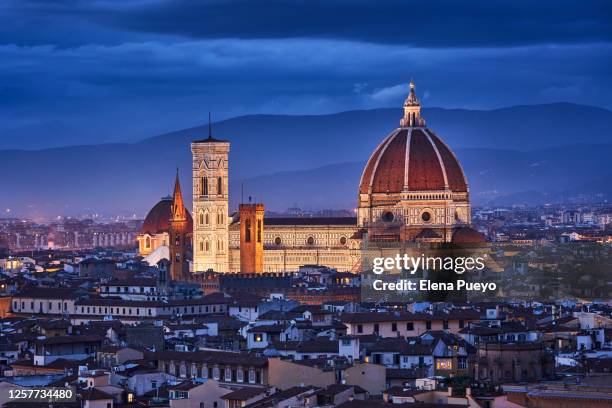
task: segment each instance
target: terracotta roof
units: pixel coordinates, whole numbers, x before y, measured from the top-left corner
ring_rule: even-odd
[[[78,297],[75,293],[75,289],[71,288],[29,288],[19,293],[14,295],[15,298],[33,298],[56,299],[74,299]]]
[[[461,244],[478,244],[486,242],[485,236],[481,233],[469,227],[462,227],[455,230],[452,236],[452,243]]]
[[[233,364],[245,366],[263,367],[267,365],[267,358],[258,357],[242,353],[227,352],[219,351],[207,351],[185,352],[166,351],[162,352],[149,353],[150,360],[157,360],[168,361],[172,360],[177,361],[187,361],[217,364]]]
[[[437,232],[430,228],[424,228],[417,234],[415,238],[418,239],[436,239],[441,238],[441,235],[437,233]]]
[[[243,387],[222,396],[221,395],[221,399],[226,400],[237,400],[244,401],[259,395],[264,394],[268,391],[262,388],[250,387]]]
[[[158,284],[156,278],[137,278],[131,277],[126,279],[119,279],[115,278],[106,283],[103,283],[99,286],[133,286],[154,287]]]
[[[370,158],[363,172],[359,189],[359,193],[399,193],[405,190],[412,191],[438,191],[448,189],[454,192],[467,192],[467,185],[463,171],[458,161],[450,149],[432,132],[426,128],[398,128],[393,132],[379,145]]]
[[[83,400],[112,400],[113,398],[111,395],[104,392],[98,389],[94,388],[90,388],[84,390],[80,392],[80,394]]]
[[[64,344],[92,342],[102,342],[104,338],[102,336],[94,335],[80,335],[76,336],[58,336],[48,337],[44,339],[37,341],[42,344],[48,345],[59,344]]]
[[[356,217],[267,217],[265,220],[265,226],[303,225],[341,225],[354,226],[358,223]]]

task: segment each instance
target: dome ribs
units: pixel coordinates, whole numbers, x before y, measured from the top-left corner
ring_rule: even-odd
[[[402,190],[404,185],[405,161],[406,159],[405,154],[407,134],[407,130],[403,129],[398,132],[388,144],[385,150],[380,157],[378,164],[374,170],[374,175],[372,183],[372,193],[395,193]]]
[[[439,137],[429,130],[428,132],[436,146],[441,156],[445,166],[449,185],[449,188],[454,192],[467,192],[467,185],[463,171],[458,161],[455,156],[445,143],[441,141]]]
[[[408,172],[410,176],[408,182],[409,191],[438,190],[445,190],[445,185],[444,174],[440,162],[436,153],[426,134],[421,129],[415,129],[412,133],[410,149],[409,166]]]
[[[362,175],[359,188],[359,193],[366,194],[370,192],[371,185],[373,173],[375,168],[378,164],[379,157],[383,152],[385,150],[385,146],[391,138],[395,136],[398,130],[395,130],[384,139],[378,146],[368,161]]]

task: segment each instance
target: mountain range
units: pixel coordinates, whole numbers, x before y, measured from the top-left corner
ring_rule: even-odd
[[[612,112],[601,108],[563,103],[542,105],[518,106],[493,110],[476,110],[429,108],[422,112],[428,125],[455,151],[466,173],[474,203],[539,203],[559,201],[575,195],[587,194],[606,199],[612,197],[610,158],[612,154]],[[212,124],[212,136],[231,141],[230,162],[230,200],[233,208],[244,197],[252,196],[274,210],[282,210],[294,205],[311,209],[351,208],[355,206],[357,185],[366,160],[381,140],[397,126],[401,113],[399,109],[376,109],[315,116],[247,115]],[[184,192],[189,202],[191,161],[190,141],[208,137],[208,124],[128,143],[72,146],[35,150],[0,150],[0,174],[4,174],[0,205],[16,216],[44,217],[90,213],[119,214],[142,216],[162,196],[171,192],[175,169],[179,168]]]

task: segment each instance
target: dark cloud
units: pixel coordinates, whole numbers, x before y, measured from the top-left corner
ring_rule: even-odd
[[[202,123],[210,109],[218,119],[248,113],[314,114],[397,105],[403,100],[408,79],[414,77],[426,106],[480,108],[562,101],[612,107],[610,69],[612,62],[610,2],[513,2],[505,1],[463,2],[337,1],[179,1],[139,0],[135,1],[79,0],[50,1],[14,0],[0,3],[0,148],[134,140],[166,131]]]
[[[551,43],[570,44],[589,42],[608,42],[612,37],[612,3],[606,0],[573,1],[569,0],[545,0],[534,2],[507,0],[492,1],[488,0],[471,1],[441,0],[417,1],[377,0],[324,0],[320,1],[282,0],[253,1],[249,0],[188,0],[184,1],[144,0],[114,2],[85,0],[44,1],[12,0],[6,7],[7,11],[23,22],[49,23],[51,18],[73,23],[63,27],[79,32],[88,24],[98,24],[102,31],[96,34],[98,40],[113,40],[113,35],[109,27],[133,32],[207,39],[218,38],[287,38],[300,37],[338,39],[428,47],[514,46]],[[33,39],[37,34],[30,32],[26,38]],[[73,36],[66,41],[76,41]]]

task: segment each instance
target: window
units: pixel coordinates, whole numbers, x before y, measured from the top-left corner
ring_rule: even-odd
[[[452,370],[452,359],[437,359],[436,362],[436,369],[439,370]]]
[[[222,177],[218,177],[217,184],[217,189],[218,195],[222,195],[223,194],[223,190],[222,185],[223,185],[222,181]]]
[[[205,215],[205,224],[208,225],[209,225],[210,222],[209,215],[207,212]]]
[[[200,225],[203,225],[204,223],[204,214],[200,213],[199,216],[199,221]]]
[[[379,325],[380,324],[376,323],[374,325],[374,333],[378,333],[379,331]]]
[[[307,244],[310,245],[314,245],[315,241],[314,237],[311,236],[307,238]]]
[[[357,332],[359,333],[363,333],[363,325],[359,324],[358,326],[357,324]]]
[[[431,323],[432,322],[428,321],[426,323],[426,330],[431,330]]]
[[[251,242],[251,223],[249,219],[245,220],[245,242]]]
[[[413,331],[414,329],[414,323],[412,322],[407,322],[406,325],[406,330],[409,331]]]
[[[443,328],[444,330],[448,330],[449,328],[449,324],[448,320],[444,320],[443,323]]]
[[[281,237],[276,237],[274,240],[275,245],[279,246],[280,244],[281,246],[282,241]]]
[[[465,324],[464,320],[459,320],[459,328],[464,328]]]
[[[393,213],[389,211],[383,213],[382,217],[383,221],[387,222],[391,222],[393,221],[395,217]]]
[[[347,238],[343,236],[343,237],[340,238],[340,244],[342,245],[346,245],[347,241]]]
[[[208,195],[208,179],[205,177],[204,176],[201,180],[201,189],[202,195]]]
[[[156,389],[157,387],[157,382],[156,380],[152,380],[151,383],[151,387],[152,389]]]
[[[421,214],[421,218],[423,222],[427,222],[431,221],[431,213],[427,211],[426,211]]]
[[[393,332],[397,332],[397,323],[392,323],[391,327],[391,331]]]
[[[220,369],[218,367],[214,367],[213,370],[213,377],[215,380],[219,380],[220,376]]]
[[[257,221],[257,242],[260,243],[262,242],[262,222],[259,218]]]

